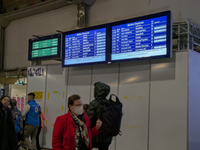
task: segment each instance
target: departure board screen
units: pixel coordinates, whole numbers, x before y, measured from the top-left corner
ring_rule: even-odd
[[[172,36],[170,35],[168,30],[170,29],[171,24],[169,24],[169,19],[166,14],[166,16],[155,17],[153,18],[139,21],[126,23],[125,24],[115,25],[112,26],[112,42],[111,61],[134,59],[162,56],[169,56],[170,43],[169,36]]]
[[[54,58],[60,57],[60,35],[54,35],[50,37],[45,37],[37,39],[30,39],[29,42],[29,52],[30,52],[29,56],[29,60],[37,60],[49,58]]]
[[[64,41],[65,45],[64,46],[65,48],[63,54],[64,58],[63,62],[63,66],[70,66],[75,65],[88,64],[101,62],[105,62],[106,60],[106,28],[98,28],[100,29],[88,30],[87,32],[87,29],[82,32],[78,32],[64,35]]]

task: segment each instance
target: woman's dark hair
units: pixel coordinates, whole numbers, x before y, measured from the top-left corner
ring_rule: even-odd
[[[75,101],[80,99],[81,97],[79,95],[75,94],[71,96],[68,98],[68,109],[70,104],[71,105],[73,106],[74,102]]]
[[[89,107],[89,104],[85,104],[84,103],[83,108],[86,113]]]
[[[0,102],[1,101],[6,97],[8,97],[10,100],[11,102],[11,100],[10,96],[4,96],[0,98]]]
[[[17,101],[15,99],[11,99],[11,101],[14,107],[15,106],[17,105]]]
[[[10,104],[12,109],[14,109],[14,106],[11,100],[10,99]]]

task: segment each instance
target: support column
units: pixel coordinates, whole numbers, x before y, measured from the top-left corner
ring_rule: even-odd
[[[4,29],[1,25],[0,28],[0,71],[2,71],[4,67],[4,38],[5,36],[4,37],[5,33],[4,35],[5,31],[5,27]]]
[[[0,0],[0,14],[3,13],[3,0]]]
[[[11,85],[9,84],[4,84],[5,94],[5,96],[11,96]]]
[[[77,12],[78,10],[77,15],[77,29],[79,29],[87,27],[88,15],[88,10],[87,12],[88,7],[87,4],[83,3],[79,3],[78,5],[77,3]]]

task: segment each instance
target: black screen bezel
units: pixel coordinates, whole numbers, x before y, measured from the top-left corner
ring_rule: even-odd
[[[54,35],[53,35],[42,37],[31,39],[29,39],[29,45],[28,60],[31,61],[40,61],[54,59],[60,59],[61,57],[61,34],[56,34]],[[58,38],[58,50],[57,55],[53,55],[49,56],[38,57],[32,58],[32,50],[33,52],[32,47],[32,43],[35,42],[45,40],[53,39],[54,38]]]
[[[111,39],[110,43],[111,47],[110,51],[109,55],[110,53],[109,59],[110,57],[110,62],[114,63],[117,62],[117,63],[121,62],[134,61],[145,60],[156,59],[167,58],[171,58],[172,56],[172,15],[171,11],[166,11],[164,12],[163,12],[155,14],[144,16],[136,18],[124,20],[112,23],[110,23],[109,29],[111,32]],[[154,56],[146,57],[134,58],[128,59],[112,60],[111,56],[112,54],[112,27],[115,26],[130,23],[144,20],[151,19],[159,17],[163,17],[161,16],[167,16],[167,53],[166,55]]]
[[[82,66],[91,65],[104,64],[108,63],[110,54],[109,55],[110,51],[109,53],[110,45],[110,35],[111,35],[108,24],[104,24],[106,25],[100,25],[86,28],[74,30],[72,31],[64,32],[62,38],[62,67],[71,67]],[[67,35],[74,34],[82,32],[85,32],[98,29],[102,29],[100,28],[106,28],[106,54],[105,52],[106,57],[105,61],[96,62],[84,63],[74,64],[68,65],[64,64],[65,60],[65,36]]]

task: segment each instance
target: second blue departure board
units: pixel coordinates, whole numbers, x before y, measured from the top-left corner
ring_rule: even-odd
[[[65,44],[65,48],[64,55],[63,53],[64,59],[63,66],[69,66],[76,65],[96,63],[101,62],[105,62],[106,60],[106,28],[99,28],[101,29],[97,29],[80,32],[69,34],[68,33],[64,35]]]
[[[168,30],[170,25],[168,21],[167,15],[159,17],[156,17],[149,19],[134,22],[124,23],[126,24],[114,25],[112,27],[112,46],[111,57],[111,61],[122,60],[131,59],[144,58],[160,56],[164,56],[168,55],[169,46],[167,45],[171,42],[167,40],[171,34],[168,34],[167,30]]]

